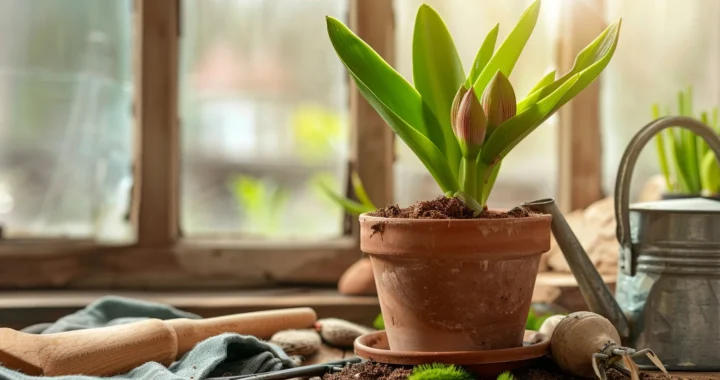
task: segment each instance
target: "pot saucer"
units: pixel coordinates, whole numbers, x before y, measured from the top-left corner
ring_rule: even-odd
[[[379,363],[399,365],[414,365],[434,363],[454,364],[459,365],[481,376],[496,376],[504,371],[511,371],[530,366],[538,360],[550,353],[550,342],[549,338],[534,331],[526,330],[522,347],[494,350],[472,351],[438,352],[392,351],[389,348],[386,332],[382,331],[373,332],[359,337],[354,341],[354,351],[357,356],[366,360]]]

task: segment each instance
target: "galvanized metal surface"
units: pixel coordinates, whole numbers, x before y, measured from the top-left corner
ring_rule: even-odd
[[[720,159],[720,139],[710,127],[696,120],[685,117],[666,117],[654,121],[642,128],[630,142],[620,163],[615,190],[615,210],[617,221],[617,235],[620,246],[619,275],[616,287],[617,304],[605,286],[569,227],[552,202],[540,201],[527,204],[533,208],[553,214],[553,232],[591,310],[608,318],[618,329],[625,345],[639,349],[651,347],[670,371],[720,371],[720,202],[700,198],[671,200],[629,205],[630,180],[639,155],[644,146],[658,133],[666,128],[679,127],[688,129],[703,138]],[[644,367],[651,367],[649,362],[638,361]]]

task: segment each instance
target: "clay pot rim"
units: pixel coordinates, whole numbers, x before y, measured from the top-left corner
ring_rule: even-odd
[[[387,340],[386,331],[382,330],[359,336],[354,343],[354,351],[357,356],[364,359],[387,364],[410,365],[423,364],[432,361],[460,365],[470,365],[487,364],[519,361],[538,358],[550,354],[550,339],[546,336],[537,332],[529,330],[525,331],[524,341],[536,337],[541,339],[539,342],[525,346],[511,348],[492,350],[466,351],[429,352],[411,351],[393,351],[375,346],[379,341]]]
[[[441,225],[456,224],[487,224],[536,222],[540,220],[552,220],[551,214],[531,214],[530,216],[522,217],[494,218],[457,219],[428,219],[406,218],[395,218],[372,216],[370,211],[359,215],[359,222],[381,222],[385,224],[397,224],[401,225],[410,224],[437,224]],[[508,211],[504,210],[491,209],[490,212],[499,213]]]
[[[550,249],[550,228],[552,214],[536,214],[526,217],[487,219],[425,219],[391,218],[371,216],[366,213],[359,216],[361,250],[370,256],[399,256],[431,259],[441,257],[445,259],[460,259],[472,257],[483,260],[496,259],[506,260],[542,254]]]

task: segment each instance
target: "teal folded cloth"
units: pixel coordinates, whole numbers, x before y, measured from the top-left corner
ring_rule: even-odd
[[[200,380],[210,377],[234,375],[243,375],[273,371],[294,367],[294,362],[280,347],[253,337],[230,333],[225,333],[205,340],[199,343],[189,352],[170,366],[166,367],[156,362],[148,362],[124,374],[106,378],[120,380]],[[163,319],[183,318],[198,319],[198,315],[179,310],[171,306],[122,297],[107,296],[101,298],[79,311],[64,317],[51,324],[32,325],[22,331],[30,333],[45,334],[130,323],[150,318]],[[29,376],[7,368],[0,367],[0,380],[38,380],[50,378],[45,376],[41,377]],[[62,380],[94,380],[100,377],[86,376],[59,376],[51,378]]]

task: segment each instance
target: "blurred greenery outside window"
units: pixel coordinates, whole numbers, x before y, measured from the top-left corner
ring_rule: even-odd
[[[323,16],[330,15],[348,22],[349,0],[183,0],[179,82],[182,150],[180,224],[185,237],[214,235],[279,240],[321,240],[341,236],[343,212],[317,188],[320,181],[344,193],[349,142],[349,87],[346,75],[327,38]],[[4,0],[0,2],[0,206],[0,222],[7,236],[59,236],[124,242],[134,240],[134,230],[127,219],[132,181],[132,0]],[[651,103],[673,104],[676,91],[693,85],[698,110],[719,104],[720,27],[714,22],[720,3],[713,0],[680,3],[676,0],[605,0],[602,10],[589,9],[593,17],[624,18],[622,37],[613,61],[601,78],[601,123],[603,130],[603,180],[606,194],[611,193],[618,160],[632,134],[649,121]],[[499,21],[501,42],[530,0],[393,0],[396,24],[396,68],[411,81],[412,30],[416,9],[423,1],[435,7],[447,22],[467,70],[481,38]],[[553,117],[507,157],[490,201],[493,207],[506,207],[535,198],[555,196],[558,179],[557,118]],[[544,0],[538,25],[510,79],[519,95],[525,95],[537,79],[555,67],[562,0]],[[395,201],[402,205],[437,196],[440,191],[415,157],[398,140],[395,168]],[[657,173],[653,149],[647,149],[638,168],[639,181]]]
[[[126,219],[132,181],[131,159],[132,149],[131,0],[73,0],[55,1],[2,0],[0,4],[0,132],[0,220],[6,236],[25,237],[59,236],[77,238],[95,238],[106,241],[127,241],[133,239],[133,231]]]

